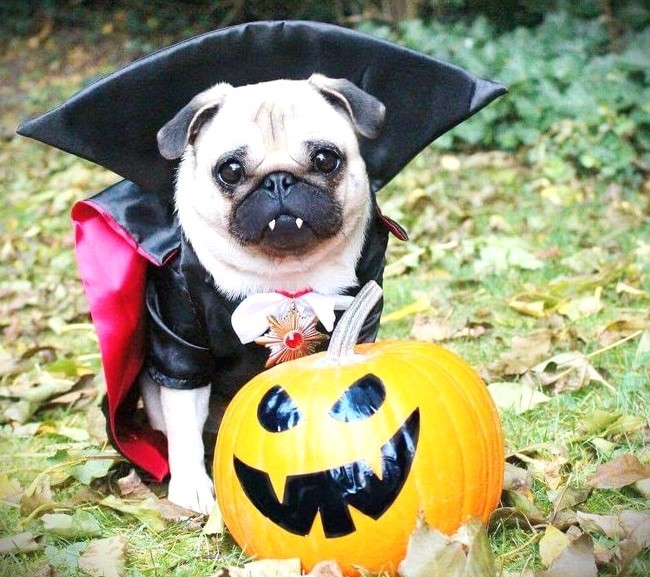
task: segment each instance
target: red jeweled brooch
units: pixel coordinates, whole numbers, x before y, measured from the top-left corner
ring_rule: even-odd
[[[269,316],[268,320],[270,328],[265,334],[254,341],[258,344],[270,348],[270,355],[264,367],[269,368],[283,362],[296,359],[314,353],[319,344],[328,339],[328,336],[316,330],[318,319],[315,315],[304,316],[299,313],[293,304],[288,312],[280,318]]]

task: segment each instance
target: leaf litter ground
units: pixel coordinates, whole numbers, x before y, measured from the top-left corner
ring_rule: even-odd
[[[455,154],[426,151],[381,194],[382,211],[406,225],[412,241],[390,243],[382,336],[436,341],[466,357],[483,375],[501,412],[508,447],[506,483],[502,503],[490,522],[488,560],[481,539],[444,537],[422,527],[403,570],[406,577],[432,576],[443,562],[452,575],[498,574],[547,576],[647,575],[650,570],[649,470],[650,316],[650,184],[633,189],[614,182],[547,178],[542,166],[525,166],[518,157],[497,152]],[[0,438],[0,575],[213,575],[223,566],[242,566],[242,555],[229,538],[204,529],[205,519],[193,517],[164,500],[164,487],[144,485],[106,442],[100,409],[102,379],[96,341],[75,268],[68,214],[72,203],[116,181],[114,175],[64,154],[11,135],[19,118],[46,110],[86,82],[137,56],[137,49],[110,51],[102,59],[47,31],[24,45],[10,43],[1,60],[3,115],[0,170],[3,181],[0,292]],[[125,38],[113,33],[110,45],[131,46]],[[279,571],[265,566],[254,574]]]

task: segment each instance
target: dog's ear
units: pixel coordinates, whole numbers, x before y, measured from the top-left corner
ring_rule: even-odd
[[[220,83],[196,96],[157,132],[157,141],[159,150],[162,156],[170,161],[181,157],[187,145],[193,143],[202,126],[217,113],[224,100],[233,88],[230,84]]]
[[[351,119],[356,130],[365,137],[373,139],[378,136],[385,117],[385,106],[381,101],[358,87],[348,79],[332,79],[320,74],[314,74],[308,79],[328,101],[336,106],[342,107]]]

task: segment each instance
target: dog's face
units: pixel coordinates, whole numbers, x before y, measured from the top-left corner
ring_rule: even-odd
[[[178,172],[176,203],[181,225],[202,263],[213,276],[217,285],[233,297],[261,290],[296,290],[307,286],[325,292],[336,292],[355,283],[354,268],[363,244],[363,237],[371,209],[370,194],[365,165],[359,153],[358,135],[375,137],[383,121],[384,107],[380,102],[347,81],[315,76],[305,81],[281,80],[235,88],[226,84],[218,85],[196,97],[158,132],[160,153],[171,159],[183,156]]]

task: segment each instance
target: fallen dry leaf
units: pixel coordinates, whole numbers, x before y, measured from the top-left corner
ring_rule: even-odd
[[[382,324],[398,321],[411,316],[427,311],[431,310],[430,298],[425,295],[421,295],[417,300],[401,308],[386,314],[382,316],[381,320]]]
[[[525,384],[513,382],[494,382],[488,385],[488,390],[497,408],[501,410],[512,410],[517,415],[522,414],[533,409],[538,405],[549,401],[550,397],[541,392],[534,389]]]
[[[607,346],[617,342],[629,335],[641,331],[650,329],[650,319],[636,318],[624,318],[609,323],[600,329],[598,333],[598,341],[602,346]]]
[[[553,505],[553,514],[556,515],[561,511],[572,508],[576,505],[585,502],[591,493],[590,489],[577,488],[568,486],[548,491],[548,497]]]
[[[650,547],[650,512],[646,511],[639,512],[633,511],[625,511],[620,515],[621,522],[629,536],[618,544],[618,557],[622,566],[619,571],[619,575],[624,575],[627,569],[640,553]]]
[[[225,529],[225,525],[220,507],[216,499],[207,521],[203,528],[203,533],[207,535],[222,535]]]
[[[53,499],[49,475],[43,475],[30,485],[25,491],[20,501],[21,515],[27,517],[37,510],[43,513],[49,510],[53,509],[57,506]]]
[[[0,501],[12,503],[18,503],[23,492],[22,486],[18,480],[9,477],[3,473],[0,476]]]
[[[120,496],[124,498],[130,503],[135,504],[146,501],[147,506],[153,506],[159,511],[162,518],[168,520],[184,520],[192,517],[196,517],[197,513],[173,503],[167,499],[159,499],[152,490],[144,484],[134,468],[128,474],[117,481]]]
[[[619,539],[627,534],[621,522],[619,515],[602,515],[586,513],[579,511],[577,513],[577,519],[580,526],[585,532],[602,534],[612,539]]]
[[[637,493],[646,499],[650,499],[650,479],[644,479],[634,483],[633,488]]]
[[[120,535],[104,539],[95,540],[91,541],[86,549],[80,556],[78,560],[78,567],[93,577],[121,577],[125,574],[126,554],[126,549],[127,543],[126,538]]]
[[[243,567],[231,566],[222,567],[209,577],[301,577],[301,566],[300,559],[296,558],[288,559],[263,559],[246,563]]]
[[[60,575],[56,573],[55,569],[49,565],[46,565],[30,576],[31,577],[60,577]]]
[[[152,531],[156,533],[163,531],[166,527],[166,523],[163,519],[158,503],[158,499],[153,495],[143,500],[139,501],[127,502],[114,495],[109,495],[100,501],[100,504],[109,507],[118,511],[132,515],[145,525]]]
[[[505,470],[503,490],[516,492],[529,498],[532,498],[532,477],[529,471],[525,469],[516,466],[506,461],[505,466]]]
[[[545,530],[544,534],[539,542],[539,552],[541,561],[545,567],[549,567],[560,555],[566,549],[570,542],[569,538],[561,531],[552,525],[548,525]]]
[[[12,555],[18,553],[27,553],[36,551],[41,549],[41,545],[36,541],[37,537],[31,532],[24,532],[17,534],[7,536],[0,538],[0,555]]]
[[[44,514],[41,518],[43,525],[43,529],[47,532],[65,539],[73,540],[100,535],[102,530],[98,521],[89,511],[79,510],[71,514],[60,513]]]
[[[411,332],[411,337],[417,340],[427,342],[439,342],[456,339],[475,339],[480,337],[493,328],[492,324],[485,322],[477,322],[468,320],[462,324],[451,320],[450,315],[443,317],[435,317],[420,314],[416,316]]]
[[[601,299],[602,291],[602,286],[597,286],[592,295],[576,297],[562,302],[556,308],[557,312],[573,321],[594,315],[602,310],[604,306]]]
[[[527,525],[533,526],[546,523],[546,515],[534,504],[532,497],[529,498],[519,493],[511,491],[505,491],[503,498],[505,504],[510,506],[517,514],[508,516],[504,510],[503,517],[511,521],[515,521],[521,516]]]
[[[534,477],[542,481],[552,490],[557,489],[560,485],[562,481],[562,471],[569,461],[569,455],[566,448],[556,444],[550,443],[541,443],[518,449],[512,456],[525,463],[527,468]]]
[[[618,489],[632,484],[636,482],[650,477],[650,466],[643,465],[636,456],[629,454],[624,454],[612,461],[599,465],[590,481],[590,485],[595,488],[604,489]]]
[[[547,357],[550,350],[553,334],[550,330],[537,331],[525,336],[519,336],[513,337],[510,349],[502,354],[496,364],[490,366],[490,370],[496,375],[520,375],[525,373],[532,367]]]
[[[603,384],[613,390],[614,389],[592,365],[589,357],[578,351],[572,351],[556,355],[534,366],[531,370],[544,386],[553,385],[556,392],[562,392],[566,390],[575,391],[594,381]]]
[[[472,521],[460,528],[454,535],[450,537],[428,526],[421,518],[409,539],[406,557],[398,566],[398,572],[401,577],[491,577],[496,575],[496,568],[485,529],[480,521]]]
[[[133,467],[126,476],[118,479],[117,483],[120,495],[121,496],[129,499],[138,500],[144,499],[154,495],[153,491],[144,484]]]
[[[578,538],[570,542],[551,564],[547,570],[539,574],[538,577],[597,577],[597,569],[592,538],[587,534],[583,534]]]

